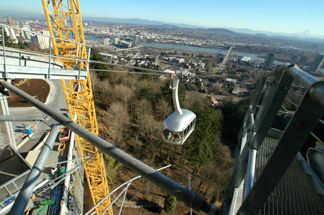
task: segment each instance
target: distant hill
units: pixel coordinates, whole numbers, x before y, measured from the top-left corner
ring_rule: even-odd
[[[233,31],[227,29],[221,28],[209,28],[208,31],[217,33],[228,34],[238,34]]]
[[[118,18],[100,17],[88,17],[86,16],[82,19],[85,21],[98,21],[102,22],[121,23],[127,24],[146,25],[161,25],[165,26],[165,25],[178,27],[187,28],[203,28],[200,26],[190,25],[186,24],[170,23],[169,23],[158,21],[149,20],[137,18]]]
[[[311,32],[312,31],[307,30],[303,32],[293,33],[287,34],[289,33],[277,32],[261,31],[257,30],[253,30],[246,28],[229,28],[229,30],[234,31],[232,32],[247,34],[251,34],[259,36],[270,36],[274,38],[283,39],[301,40],[305,41],[316,42],[324,43],[324,37],[322,36],[316,35]]]
[[[98,17],[90,17],[84,16],[83,19],[85,22],[90,21],[102,22],[115,23],[127,24],[146,25],[165,26],[186,28],[193,29],[206,29],[211,32],[219,33],[224,34],[229,34],[233,35],[238,33],[254,35],[260,37],[271,37],[279,39],[287,39],[308,41],[311,42],[324,43],[324,36],[315,35],[314,33],[309,30],[306,30],[302,32],[293,33],[289,34],[280,32],[273,32],[265,31],[253,30],[246,28],[208,28],[200,26],[187,24],[175,23],[169,23],[158,21],[149,20],[137,18],[120,18]],[[0,10],[0,16],[11,17],[45,19],[43,12],[38,13],[34,13],[13,11],[8,11]]]
[[[32,13],[26,12],[10,11],[0,10],[0,16],[6,17],[10,17],[15,18],[13,17],[22,18],[27,18],[44,19],[45,21],[45,17],[44,13]]]

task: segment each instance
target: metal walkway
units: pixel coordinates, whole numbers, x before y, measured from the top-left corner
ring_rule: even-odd
[[[232,177],[227,188],[224,202],[220,213],[227,214],[279,215],[284,214],[324,214],[324,187],[323,183],[303,157],[300,152],[306,142],[313,138],[313,142],[324,142],[319,138],[322,136],[324,123],[321,119],[324,112],[324,83],[295,66],[287,64],[279,67],[271,73],[261,75],[258,85],[252,98],[240,131]],[[319,166],[324,165],[320,162]]]
[[[289,214],[304,215],[302,214],[315,215],[319,215],[324,213],[324,196],[317,192],[311,175],[306,172],[305,161],[302,155],[298,154],[291,164],[274,190],[271,194],[261,210],[260,215],[274,215],[278,214],[282,215]],[[261,175],[262,171],[275,147],[277,146],[278,140],[271,138],[266,138],[259,151],[256,161],[256,180]]]

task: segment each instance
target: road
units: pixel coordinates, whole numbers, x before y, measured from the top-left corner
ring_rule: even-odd
[[[208,96],[213,97],[218,101],[223,101],[227,99],[232,99],[233,102],[236,103],[245,98],[235,96],[233,95],[228,96],[222,95],[210,94],[198,92],[191,91],[193,92],[190,92],[190,93],[198,95],[201,97],[201,96],[206,97]]]
[[[18,144],[21,140],[21,132],[24,131],[24,125],[32,125],[36,127],[36,129],[33,135],[29,141],[19,148],[20,153],[28,152],[32,148],[45,136],[48,130],[50,130],[50,126],[57,122],[49,117],[47,119],[41,122],[12,122],[15,133],[16,138]],[[67,113],[66,103],[64,94],[60,80],[48,80],[50,87],[50,91],[46,102],[44,103],[53,109],[61,113]],[[45,114],[34,107],[27,107],[22,108],[10,108],[10,114],[18,116],[29,116],[32,118],[43,118],[47,115]]]

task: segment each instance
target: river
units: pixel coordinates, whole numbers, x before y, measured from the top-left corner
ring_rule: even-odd
[[[200,52],[209,53],[226,55],[227,51],[227,50],[218,49],[208,48],[199,47],[191,46],[175,45],[171,44],[155,43],[143,43],[141,44],[145,47],[151,47],[165,49],[173,49],[191,51]],[[250,53],[237,51],[232,51],[230,55],[246,57],[251,57],[252,60],[264,61],[264,58],[259,57],[257,54]]]
[[[182,50],[199,52],[208,53],[219,54],[226,55],[227,51],[227,50],[208,48],[198,47],[194,46],[176,45],[172,44],[156,43],[142,43],[142,46],[146,47],[150,47],[164,49],[169,49]],[[263,62],[265,59],[261,57],[258,56],[258,54],[236,51],[235,50],[231,52],[232,57],[233,56],[250,57],[254,61],[259,61]],[[103,38],[101,37],[97,37],[93,36],[85,35],[85,39],[87,40],[91,40],[99,43],[103,43]],[[275,65],[286,63],[279,61],[275,60],[274,63]]]

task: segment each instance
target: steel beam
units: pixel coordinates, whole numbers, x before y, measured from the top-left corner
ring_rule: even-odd
[[[0,115],[0,121],[24,121],[22,122],[31,121],[39,121],[46,120],[46,117],[36,117],[24,116],[8,115]]]
[[[227,188],[226,191],[225,198],[222,210],[222,214],[229,210],[234,190],[234,189],[239,187],[246,173],[249,150],[251,147],[258,150],[264,139],[284,99],[288,92],[290,86],[293,80],[293,78],[285,72],[286,67],[280,67],[276,69],[276,70],[271,80],[267,90],[262,101],[261,106],[256,116],[253,131],[257,132],[251,143],[245,145],[240,156],[238,160]]]
[[[245,214],[258,214],[259,210],[263,205],[280,180],[307,139],[311,131],[315,128],[318,123],[318,121],[324,112],[323,106],[320,102],[313,99],[310,92],[315,91],[319,88],[318,84],[314,84],[304,96],[293,117],[290,121],[282,136],[279,141],[277,146],[263,170],[261,174],[250,191],[243,203],[239,211]]]
[[[36,185],[37,180],[39,177],[49,155],[54,145],[54,143],[59,132],[61,127],[61,125],[55,125],[52,129],[49,137],[46,142],[37,159],[29,174],[14,203],[14,204],[9,213],[9,215],[23,214],[28,202],[32,195],[34,188]]]
[[[86,129],[62,115],[56,112],[47,106],[26,93],[17,88],[5,81],[1,80],[0,84],[22,98],[60,123],[64,125],[84,139],[91,143],[95,146],[121,163],[138,174],[142,176],[156,185],[173,195],[178,199],[184,202],[187,206],[199,211],[201,210],[211,215],[214,214],[219,214],[219,209],[213,205],[205,201],[203,197],[200,195],[191,191],[178,183],[165,176],[149,166],[134,158],[110,143],[92,133]]]

